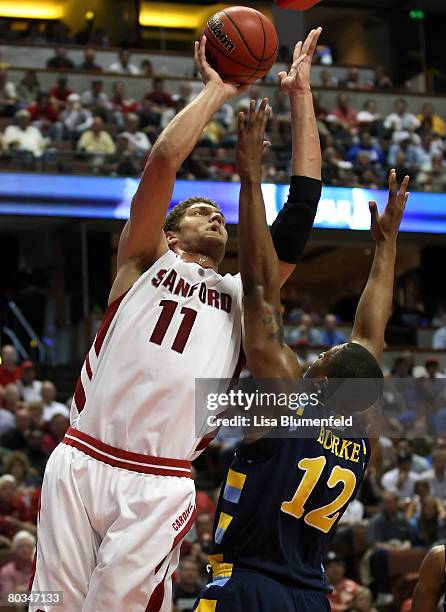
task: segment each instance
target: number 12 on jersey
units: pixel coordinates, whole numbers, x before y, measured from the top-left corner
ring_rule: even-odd
[[[150,341],[158,345],[162,344],[179,304],[178,302],[171,300],[162,300],[159,305],[162,309],[158,320],[150,338]],[[171,349],[181,354],[183,353],[198,314],[196,310],[182,306],[180,313],[183,317],[172,345]]]
[[[356,475],[350,470],[336,465],[332,470],[326,484],[329,488],[333,488],[342,483],[342,489],[338,496],[330,503],[306,513],[305,506],[310,496],[323,473],[326,462],[324,455],[319,457],[301,459],[298,464],[298,468],[304,471],[305,473],[292,499],[282,503],[281,510],[299,520],[303,516],[306,524],[327,534],[339,516],[339,511],[349,501],[356,487]]]

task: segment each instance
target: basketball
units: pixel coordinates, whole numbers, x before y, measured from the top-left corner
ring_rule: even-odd
[[[217,71],[224,81],[245,85],[253,83],[266,75],[275,63],[279,44],[278,37],[274,26],[268,18],[260,12],[248,7],[234,6],[221,11],[215,14],[209,19],[203,32],[207,39],[206,50],[207,59],[211,66]]]
[[[307,10],[320,2],[322,0],[275,0],[275,2],[279,7],[283,8],[299,10],[303,11]]]

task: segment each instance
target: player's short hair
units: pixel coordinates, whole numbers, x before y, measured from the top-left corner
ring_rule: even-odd
[[[326,366],[326,374],[328,378],[346,379],[355,378],[366,379],[370,378],[383,379],[383,373],[381,368],[374,356],[364,347],[358,343],[348,342],[342,346],[341,350],[334,352],[332,357]]]
[[[221,212],[219,205],[213,200],[206,197],[194,196],[179,203],[173,208],[166,219],[164,226],[164,232],[171,231],[179,231],[181,222],[186,210],[195,204],[203,203],[211,205]]]
[[[340,406],[346,412],[351,414],[365,410],[374,404],[382,397],[383,385],[383,372],[375,357],[364,347],[357,343],[349,342],[342,345],[340,349],[333,351],[331,358],[324,366],[324,372],[328,379],[324,393],[324,402],[333,409]],[[357,384],[353,381],[357,379]]]

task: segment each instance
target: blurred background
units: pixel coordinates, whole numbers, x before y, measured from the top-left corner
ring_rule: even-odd
[[[277,72],[288,68],[295,43],[316,25],[324,27],[313,70],[313,90],[323,154],[323,195],[312,238],[295,273],[283,289],[283,311],[286,322],[286,338],[305,368],[323,348],[347,338],[359,296],[371,265],[374,247],[369,235],[367,203],[371,196],[383,205],[389,168],[397,168],[398,178],[410,174],[412,195],[399,246],[393,313],[387,331],[384,367],[388,378],[405,378],[408,392],[395,391],[386,400],[394,406],[393,440],[383,440],[354,509],[337,531],[326,569],[335,588],[332,610],[406,609],[425,548],[444,537],[446,486],[446,397],[443,392],[446,362],[446,169],[444,157],[446,132],[446,69],[443,50],[445,3],[436,0],[325,0],[307,12],[287,11],[270,2],[243,2],[265,12],[276,24],[281,44],[278,61],[270,73],[247,93],[225,105],[207,126],[196,149],[181,167],[173,203],[196,193],[217,199],[229,220],[230,241],[221,272],[236,273],[238,180],[235,164],[236,113],[253,99],[268,96],[274,110],[267,132],[272,145],[264,164],[265,201],[271,222],[287,197],[291,154],[290,110],[278,86]],[[163,127],[202,90],[192,59],[192,47],[210,16],[228,4],[211,2],[148,2],[137,0],[0,0],[0,346],[0,441],[2,465],[0,491],[0,592],[13,574],[17,590],[23,586],[35,524],[40,484],[46,460],[67,427],[68,407],[81,364],[103,316],[114,274],[118,240],[145,160]],[[217,440],[196,463],[200,511],[178,574],[176,610],[188,611],[198,583],[203,580],[216,494],[232,446]],[[376,520],[387,513],[400,517],[404,531],[385,536],[396,545],[377,549]],[[350,607],[360,582],[372,588],[369,607]],[[361,558],[366,570],[359,572]]]

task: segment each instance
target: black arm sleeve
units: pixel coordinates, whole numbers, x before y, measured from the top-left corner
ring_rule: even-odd
[[[316,214],[319,201],[321,196],[322,184],[319,180],[307,177],[297,176],[292,176],[288,200],[271,227],[271,233],[275,249],[279,260],[293,264],[297,263],[304,249],[309,238]]]

